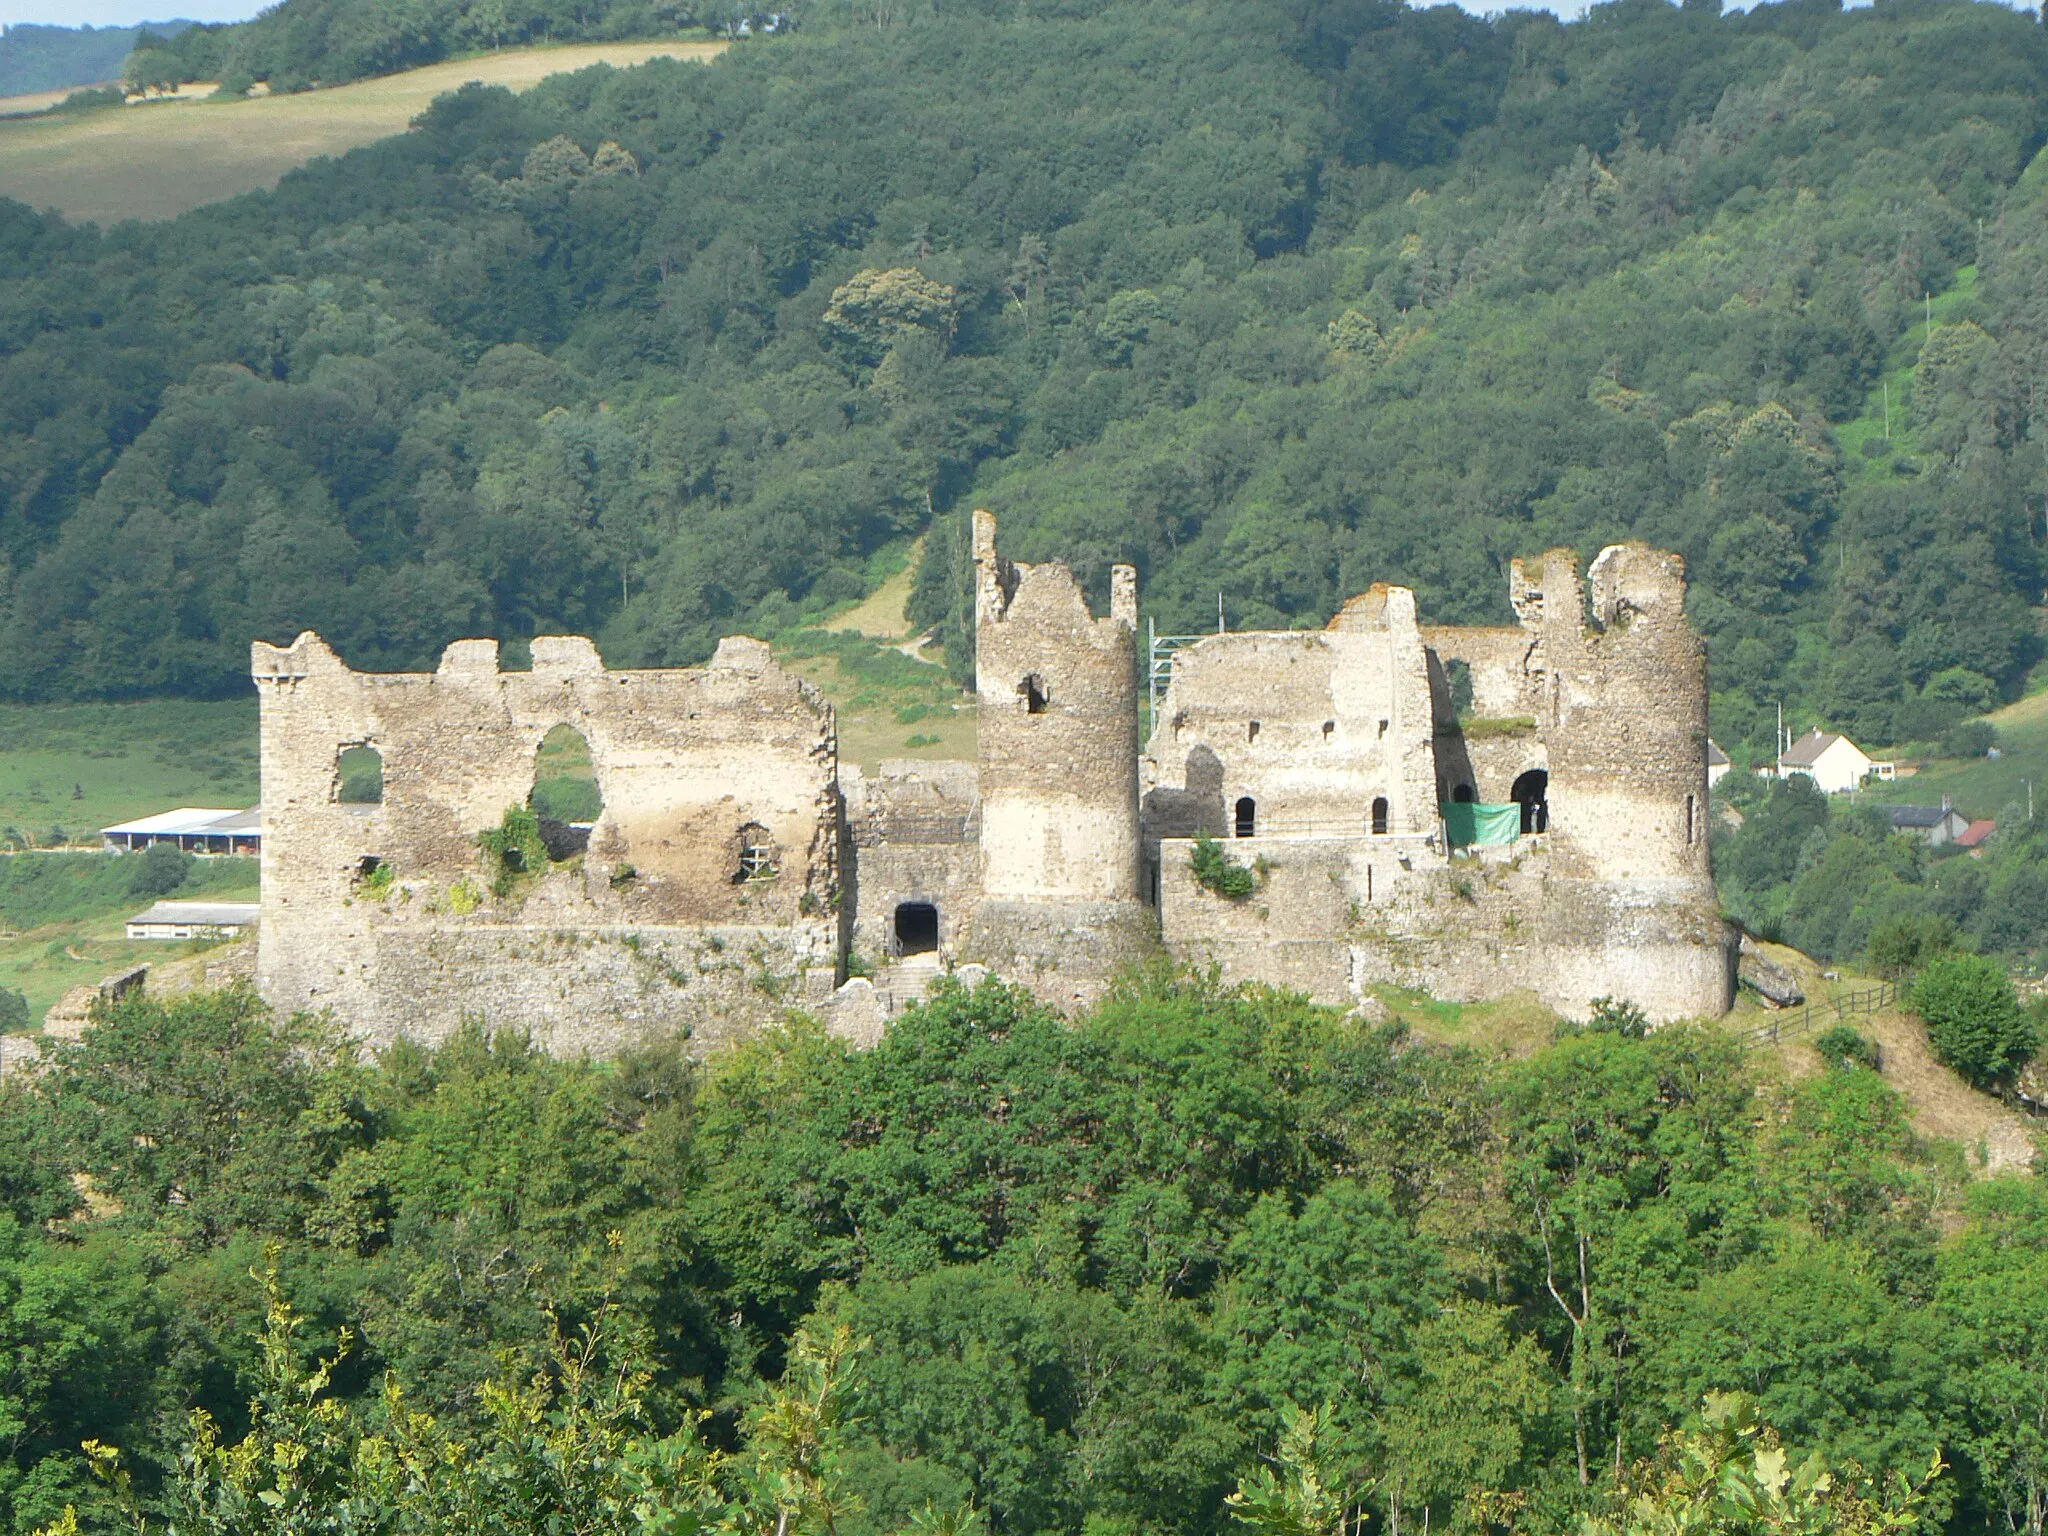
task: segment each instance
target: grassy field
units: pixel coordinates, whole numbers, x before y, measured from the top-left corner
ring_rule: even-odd
[[[775,643],[779,663],[818,686],[838,711],[840,760],[871,772],[884,759],[907,758],[972,760],[976,754],[978,716],[973,698],[950,681],[937,646],[922,645],[905,613],[919,549],[914,545],[885,561],[889,571],[869,597]]]
[[[136,886],[144,867],[139,856],[104,854],[30,853],[0,856],[0,986],[24,992],[35,1021],[73,985],[97,982],[108,974],[145,960],[161,963],[201,952],[211,945],[199,942],[130,941],[124,936],[124,919],[159,897]],[[256,861],[242,858],[191,859],[184,884],[164,896],[168,899],[255,900],[258,886]]]
[[[59,105],[75,91],[94,87],[67,87],[62,89],[0,97],[0,119],[41,113]]]
[[[1998,731],[2000,758],[1927,762],[1912,776],[1866,792],[1883,803],[1939,804],[1945,794],[1953,797],[1956,807],[1972,817],[1998,817],[2007,805],[2025,805],[2028,780],[2033,782],[2038,813],[2048,815],[2048,692],[2033,694],[1986,716]]]
[[[402,131],[436,97],[476,80],[523,91],[547,76],[603,63],[626,67],[658,57],[705,59],[723,50],[724,43],[676,41],[581,45],[505,51],[314,92],[245,100],[183,100],[0,122],[0,193],[39,208],[56,207],[74,220],[110,223],[125,218],[158,219],[276,183],[285,172],[319,155],[334,155]]]
[[[0,828],[13,827],[39,847],[56,841],[52,831],[61,826],[69,840],[95,842],[100,827],[183,805],[243,808],[257,800],[257,705],[253,699],[210,702],[167,701],[115,704],[0,706]]]

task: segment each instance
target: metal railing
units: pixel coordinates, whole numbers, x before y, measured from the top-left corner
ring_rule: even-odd
[[[1810,1001],[1795,1009],[1787,1009],[1773,1016],[1769,1022],[1743,1032],[1741,1039],[1746,1049],[1779,1042],[1785,1039],[1797,1039],[1823,1026],[1845,1022],[1852,1017],[1873,1014],[1895,1005],[1900,997],[1900,985],[1895,982],[1886,982],[1876,987],[1841,993],[1831,999],[1818,1002]]]
[[[1152,719],[1156,720],[1171,682],[1174,653],[1209,637],[1205,635],[1162,635],[1153,630],[1148,618],[1147,651],[1147,699]]]

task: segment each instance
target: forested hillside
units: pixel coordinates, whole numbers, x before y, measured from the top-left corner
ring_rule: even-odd
[[[69,27],[19,24],[0,28],[0,97],[56,90],[119,79],[122,65],[144,28],[137,27]],[[151,24],[155,36],[174,41],[192,23],[175,21]]]
[[[1965,1148],[1923,1143],[1854,1035],[1797,1048],[1806,1076],[1784,1082],[1711,1024],[1633,1037],[1625,1012],[1518,1059],[1490,1060],[1278,996],[1155,976],[1071,1024],[992,982],[969,996],[951,983],[864,1054],[798,1023],[694,1069],[673,1049],[594,1068],[477,1035],[360,1062],[315,1020],[270,1021],[247,992],[121,1004],[41,1078],[9,1079],[0,1107],[0,1524],[23,1535],[75,1504],[86,1532],[136,1531],[89,1475],[82,1441],[118,1446],[136,1497],[188,1536],[488,1532],[1066,1536],[1572,1531],[1651,1479],[1637,1465],[1712,1392],[1747,1392],[1798,1454],[1824,1453],[1842,1478],[1802,1520],[1626,1521],[1613,1530],[1842,1533],[2023,1530],[2048,1496],[2048,1193],[2032,1175],[1972,1182]],[[1852,1488],[1922,1480],[1938,1450],[1949,1464],[1921,1526],[1856,1519]],[[266,1269],[307,1325],[259,1348]],[[1268,1456],[1301,1453],[1297,1411],[1323,1415],[1312,1464],[1260,1482]]]
[[[1375,578],[1413,583],[1433,619],[1502,619],[1510,556],[1637,535],[1684,551],[1711,646],[1721,739],[1767,743],[1773,704],[1883,740],[1940,724],[2017,687],[2033,658],[2048,477],[2033,433],[2047,325],[2048,171],[2028,173],[2048,121],[2048,36],[2003,6],[1910,0],[1849,12],[1808,0],[1733,14],[1623,0],[1576,24],[1349,0],[1275,0],[1225,7],[992,2],[970,9],[817,7],[794,38],[753,41],[716,64],[588,72],[521,97],[476,90],[443,101],[412,133],[159,228],[80,229],[0,204],[0,544],[8,564],[0,680],[22,698],[237,691],[248,639],[317,626],[358,665],[417,665],[458,634],[592,630],[614,663],[687,663],[730,629],[772,633],[860,589],[874,549],[935,524],[917,602],[926,620],[956,621],[962,509],[992,505],[1021,558],[1068,557],[1098,586],[1115,559],[1138,563],[1147,607],[1167,630],[1210,622],[1313,625]]]

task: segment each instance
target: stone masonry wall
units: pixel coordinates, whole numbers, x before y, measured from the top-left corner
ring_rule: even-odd
[[[1582,1017],[1598,996],[1626,997],[1659,1022],[1722,1013],[1732,986],[1732,962],[1715,912],[1621,884],[1560,880],[1550,840],[1539,837],[1446,859],[1418,841],[1364,838],[1233,842],[1228,849],[1260,868],[1260,889],[1237,902],[1200,889],[1189,870],[1190,843],[1169,841],[1162,848],[1162,933],[1169,950],[1195,963],[1219,964],[1226,978],[1299,988],[1322,1002],[1349,1007],[1379,983],[1414,988],[1448,1001],[1470,1002],[1527,992],[1565,1016]]]
[[[1428,805],[1468,787],[1479,800],[1503,804],[1524,772],[1546,771],[1548,831],[1509,846],[1449,854],[1418,819],[1396,824],[1392,848],[1328,816],[1294,828],[1283,808],[1356,796],[1359,774],[1389,773],[1395,765],[1360,754],[1308,784],[1288,781],[1314,763],[1289,728],[1259,804],[1258,836],[1228,843],[1231,854],[1258,867],[1260,891],[1231,903],[1198,887],[1188,866],[1193,826],[1186,786],[1146,802],[1167,811],[1146,829],[1154,841],[1163,939],[1173,953],[1338,1002],[1379,981],[1415,987],[1457,1001],[1527,990],[1567,1015],[1582,1016],[1598,996],[1627,997],[1659,1020],[1724,1013],[1732,999],[1733,949],[1712,882],[1705,840],[1705,651],[1684,616],[1683,562],[1633,544],[1604,550],[1585,582],[1568,550],[1513,568],[1510,591],[1517,629],[1419,630],[1430,730],[1392,735],[1386,749]],[[1257,763],[1267,715],[1296,716],[1302,636],[1220,636],[1181,653],[1162,731],[1186,732],[1199,719],[1259,716],[1259,732],[1226,745],[1212,732],[1204,786],[1226,814],[1239,785],[1254,781],[1232,758]],[[1461,725],[1451,703],[1448,666],[1455,659],[1472,671],[1472,715]],[[1332,661],[1333,671],[1385,664],[1369,652]],[[1156,732],[1147,768],[1163,772],[1162,737]],[[1346,611],[1369,626],[1373,612],[1362,598]],[[1200,714],[1177,703],[1184,675]]]
[[[1334,836],[1370,831],[1375,800],[1386,800],[1388,833],[1425,833],[1437,825],[1432,743],[1434,728],[1427,659],[1415,623],[1412,593],[1381,587],[1350,604],[1324,632],[1219,634],[1181,650],[1140,771],[1148,805],[1159,813],[1150,836],[1234,832],[1239,801],[1251,799],[1254,831]]]
[[[964,762],[887,760],[872,779],[853,766],[842,768],[842,787],[852,856],[849,895],[855,914],[851,943],[864,960],[879,962],[896,953],[894,918],[900,903],[929,903],[937,909],[941,952],[954,953],[965,940],[981,897],[980,801],[975,765]]]
[[[981,801],[984,892],[991,898],[1090,901],[1134,900],[1138,893],[1136,588],[1134,570],[1120,565],[1112,574],[1112,614],[1095,619],[1068,567],[1056,564],[1025,567],[997,555],[994,518],[985,511],[974,514],[979,715],[978,775]]]
[[[317,636],[304,634],[289,649],[256,643],[251,663],[262,706],[263,904],[258,976],[263,995],[280,1008],[325,1007],[368,1041],[441,1037],[470,1015],[496,1026],[528,1027],[557,1051],[613,1050],[634,1034],[689,1028],[709,1038],[831,987],[840,963],[838,920],[840,820],[832,712],[807,685],[779,670],[761,642],[729,639],[706,669],[608,672],[586,638],[536,638],[531,672],[499,672],[495,641],[456,642],[433,674],[369,675],[349,670]],[[585,854],[524,876],[501,899],[476,837],[529,797],[541,738],[564,722],[585,736],[605,806]],[[345,806],[339,800],[339,752],[352,745],[374,746],[384,761],[383,803]],[[389,890],[364,889],[366,860],[390,870]],[[742,868],[746,844],[766,851],[774,872]]]

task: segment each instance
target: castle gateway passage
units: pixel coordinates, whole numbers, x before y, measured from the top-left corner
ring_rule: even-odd
[[[801,1006],[835,1017],[852,955],[871,967],[919,954],[982,965],[1064,1006],[1088,1002],[1120,969],[1157,951],[1344,1005],[1387,982],[1462,1001],[1526,991],[1570,1016],[1611,995],[1660,1020],[1721,1013],[1731,1003],[1735,946],[1715,900],[1700,812],[1706,796],[1705,652],[1685,618],[1683,562],[1637,544],[1604,549],[1586,573],[1568,550],[1512,567],[1509,628],[1423,627],[1412,591],[1382,584],[1351,600],[1322,632],[1226,633],[1181,641],[1142,743],[1136,572],[1116,566],[1100,617],[1064,564],[1021,565],[997,553],[995,518],[979,511],[973,525],[979,738],[975,762],[884,762],[872,776],[839,762],[832,708],[753,639],[729,637],[704,668],[610,671],[583,637],[536,638],[530,672],[501,671],[495,641],[457,641],[431,674],[354,672],[315,635],[251,649],[262,714],[260,989],[279,1008],[324,1007],[370,1042],[444,1036],[470,1017],[530,1031],[552,1051],[604,1053],[682,1029],[703,1049]],[[1225,893],[1196,875],[1195,850],[1209,837],[1251,875]],[[566,740],[589,765],[581,788],[546,779],[547,752]]]

